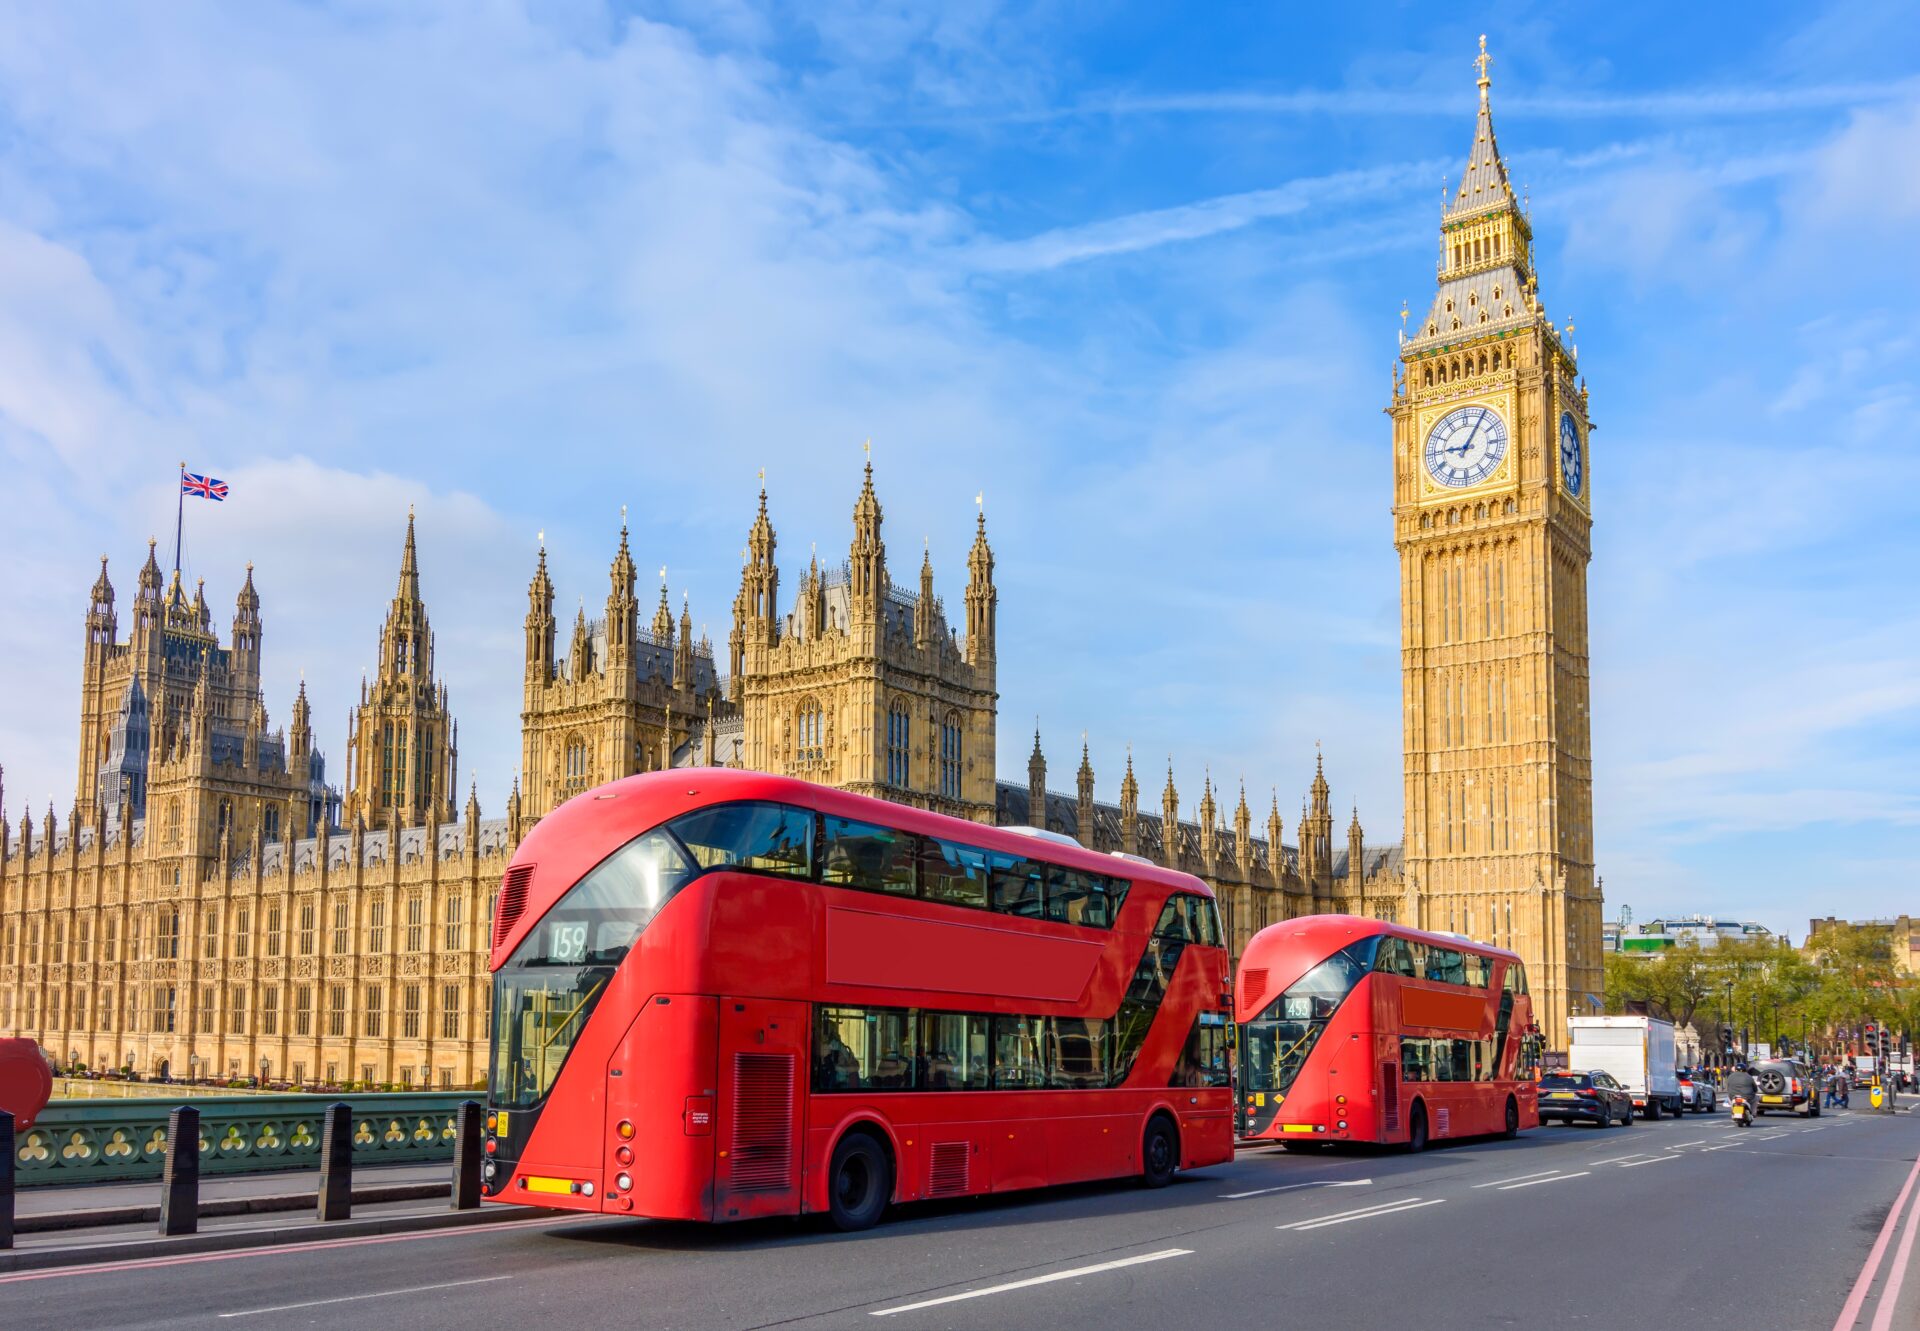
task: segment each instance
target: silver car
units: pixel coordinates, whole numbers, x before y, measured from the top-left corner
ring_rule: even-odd
[[[1718,1095],[1716,1086],[1703,1072],[1681,1069],[1678,1074],[1683,1112],[1712,1113],[1717,1109]]]

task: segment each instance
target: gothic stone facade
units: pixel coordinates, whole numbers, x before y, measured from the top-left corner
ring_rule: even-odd
[[[529,814],[542,815],[581,789],[669,765],[725,765],[781,773],[976,820],[994,816],[996,687],[993,558],[981,512],[969,560],[964,641],[947,623],[928,556],[923,556],[916,593],[893,585],[870,463],[853,510],[853,539],[844,564],[824,570],[816,556],[804,572],[790,610],[780,605],[777,543],[764,492],[748,535],[740,587],[733,604],[727,673],[719,673],[708,641],[693,642],[691,610],[684,603],[676,631],[665,586],[649,632],[638,627],[633,563],[624,526],[611,568],[605,618],[590,621],[580,609],[566,657],[556,657],[553,591],[542,550],[530,590],[523,713],[523,765]]]

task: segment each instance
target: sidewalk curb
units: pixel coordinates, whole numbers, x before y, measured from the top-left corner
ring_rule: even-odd
[[[267,1229],[242,1229],[169,1238],[148,1238],[37,1249],[0,1251],[0,1273],[102,1264],[213,1252],[294,1245],[334,1239],[375,1236],[412,1231],[430,1231],[528,1219],[523,1207],[492,1206],[466,1211],[379,1217]]]
[[[41,1233],[129,1224],[156,1223],[159,1217],[160,1206],[143,1204],[24,1215],[16,1217],[15,1234]],[[203,1199],[196,1210],[201,1218],[311,1210],[317,1205],[315,1192]],[[425,1183],[372,1185],[354,1190],[353,1203],[360,1205],[451,1197],[450,1183]]]

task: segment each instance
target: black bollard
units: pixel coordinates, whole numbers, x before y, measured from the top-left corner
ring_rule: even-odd
[[[169,1117],[158,1232],[165,1237],[197,1233],[198,1188],[200,1155],[199,1112],[193,1106],[179,1106],[170,1111]]]
[[[350,1218],[352,1202],[352,1119],[350,1107],[343,1103],[335,1103],[324,1110],[321,1145],[320,1172],[317,1197],[317,1219],[323,1222]]]
[[[456,1114],[454,1160],[450,1207],[457,1210],[474,1209],[480,1205],[482,1150],[482,1105],[469,1099],[459,1105]]]
[[[12,1249],[14,1230],[14,1201],[16,1154],[14,1119],[10,1112],[0,1109],[0,1250]]]

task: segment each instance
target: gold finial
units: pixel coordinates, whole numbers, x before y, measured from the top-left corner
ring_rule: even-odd
[[[765,468],[763,467],[758,470],[758,480],[763,490],[766,476]]]
[[[976,492],[975,500],[976,506],[983,511],[984,507],[984,491]]]
[[[1485,100],[1490,82],[1488,70],[1493,58],[1486,51],[1486,36],[1482,33],[1479,38],[1479,53],[1474,62],[1479,72],[1477,84],[1481,92],[1481,99]]]
[[[626,530],[628,519],[628,505],[623,503],[620,507],[621,518],[622,522],[622,531]]]
[[[659,575],[664,587],[667,580],[667,570],[666,566],[662,565],[659,571]]]
[[[870,461],[872,449],[870,436],[863,444],[863,452]]]
[[[1410,312],[1407,302],[1404,299],[1402,309],[1399,313],[1404,328]]]
[[[415,515],[414,505],[410,501],[409,506],[409,520],[413,519]]]

